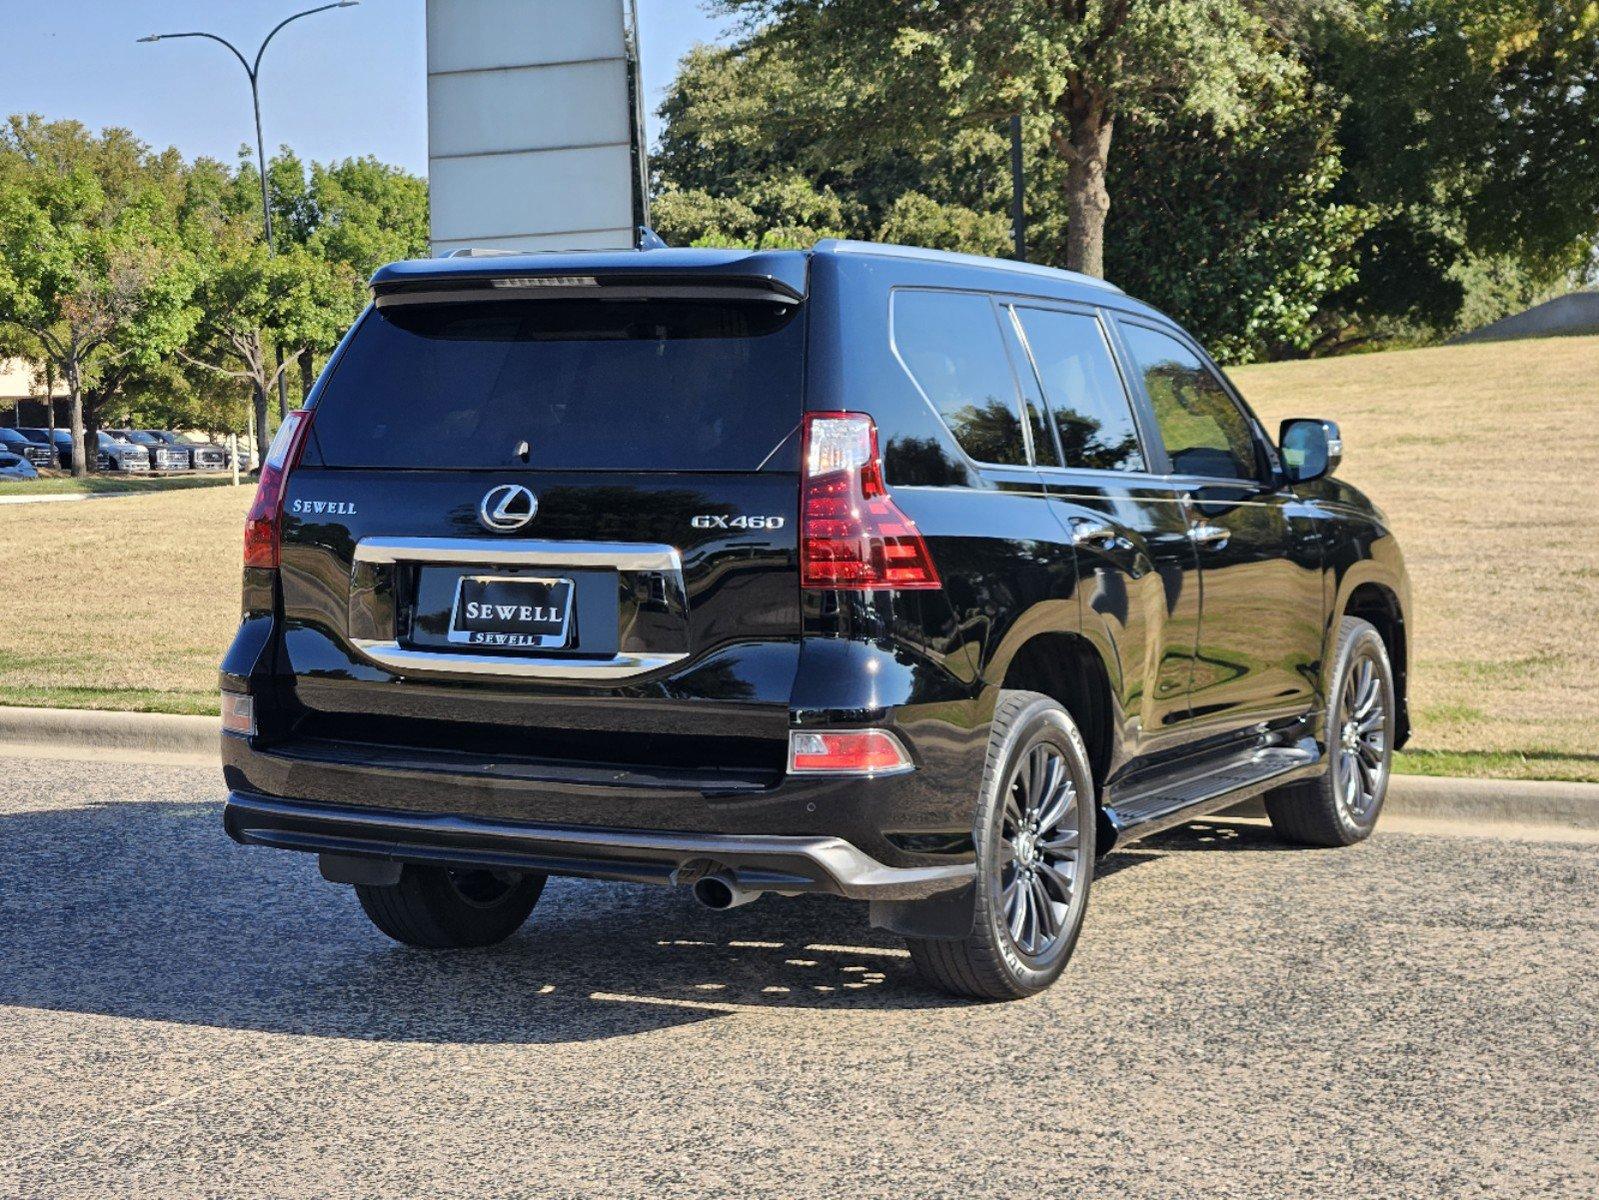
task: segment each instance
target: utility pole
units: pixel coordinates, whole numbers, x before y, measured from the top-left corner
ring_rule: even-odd
[[[1012,217],[1015,261],[1027,262],[1026,234],[1024,204],[1025,184],[1023,160],[1022,121],[1020,115],[1013,115],[1010,119],[1012,194]]]
[[[332,9],[357,6],[361,0],[338,0],[333,3],[295,13],[281,21],[263,39],[252,62],[232,43],[218,35],[205,32],[186,32],[150,35],[137,39],[141,43],[153,43],[161,40],[181,38],[203,38],[220,43],[233,53],[245,70],[250,84],[254,115],[265,243],[269,254],[275,254],[269,188],[267,176],[268,164],[265,153],[259,89],[259,70],[265,50],[277,33],[288,24],[301,18]],[[275,348],[280,419],[286,416],[288,411],[286,385],[280,348]]]

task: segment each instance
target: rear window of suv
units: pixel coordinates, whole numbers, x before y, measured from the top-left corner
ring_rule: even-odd
[[[662,299],[632,300],[498,300],[395,306],[369,311],[352,337],[318,399],[312,431],[323,462],[329,467],[489,469],[526,465],[541,469],[676,470],[756,470],[800,421],[805,334],[802,307],[772,302]]]

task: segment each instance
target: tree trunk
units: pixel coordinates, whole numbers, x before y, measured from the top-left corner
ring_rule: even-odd
[[[1106,168],[1112,140],[1114,120],[1099,89],[1076,85],[1069,90],[1067,108],[1068,132],[1063,150],[1067,163],[1067,268],[1103,279],[1105,227],[1110,207],[1110,197],[1106,182]]]
[[[101,405],[104,399],[91,392],[85,394],[82,411],[83,440],[86,472],[93,473],[98,471],[98,439],[100,428]]]
[[[273,353],[273,363],[276,369],[275,388],[278,398],[278,404],[280,421],[287,415],[288,409],[286,379],[283,352],[281,346],[275,346]]]
[[[84,477],[89,473],[91,466],[86,452],[83,401],[81,387],[73,380],[69,385],[71,404],[71,424],[72,436],[71,469],[73,477]]]
[[[298,358],[302,391],[301,406],[303,406],[315,382],[313,354],[311,348],[304,348],[299,353]]]
[[[47,358],[45,367],[46,373],[46,394],[45,401],[47,412],[47,423],[51,434],[53,446],[53,434],[56,427],[56,400],[54,395],[55,385],[54,361]]]
[[[254,423],[253,464],[258,467],[263,461],[269,441],[267,434],[268,422],[269,389],[259,379],[251,381],[254,397]]]

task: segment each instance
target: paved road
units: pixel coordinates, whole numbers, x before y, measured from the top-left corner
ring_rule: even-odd
[[[392,947],[367,926],[348,891],[319,883],[310,859],[234,847],[220,832],[212,770],[9,758],[0,789],[0,1196],[301,1197],[968,1196],[1593,1197],[1599,1186],[1599,845],[1386,833],[1352,852],[1283,851],[1258,825],[1214,822],[1190,827],[1103,863],[1080,952],[1060,987],[1019,1006],[951,1003],[920,988],[902,951],[843,902],[773,900],[715,915],[666,890],[557,882],[520,936],[495,952],[428,956]]]

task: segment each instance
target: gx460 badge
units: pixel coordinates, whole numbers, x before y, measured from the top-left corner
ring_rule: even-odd
[[[691,526],[698,529],[709,529],[774,530],[781,529],[786,523],[786,518],[782,516],[743,515],[731,516],[712,514],[699,514],[691,517]]]

